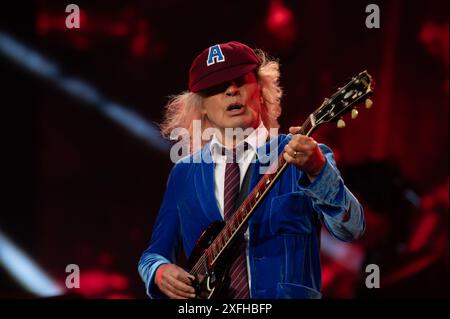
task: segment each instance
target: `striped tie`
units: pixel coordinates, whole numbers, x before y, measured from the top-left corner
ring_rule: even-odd
[[[249,299],[249,291],[246,258],[246,243],[242,232],[236,236],[236,247],[237,255],[231,265],[229,272],[230,276],[229,297],[235,299]],[[224,220],[226,221],[233,215],[240,188],[240,171],[239,166],[236,162],[236,150],[233,148],[232,155],[232,162],[228,155],[226,166],[224,182]]]

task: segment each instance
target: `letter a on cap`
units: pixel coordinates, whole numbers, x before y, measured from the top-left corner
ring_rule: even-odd
[[[220,45],[214,45],[209,48],[209,52],[207,62],[207,66],[209,66],[216,63],[223,62],[225,61],[225,58],[221,50]]]

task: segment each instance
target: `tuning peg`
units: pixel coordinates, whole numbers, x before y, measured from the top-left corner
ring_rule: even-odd
[[[344,128],[346,125],[343,119],[344,118],[340,118],[337,123],[337,127],[340,128]]]
[[[365,106],[368,110],[369,109],[372,107],[373,103],[374,102],[370,99],[366,99],[365,102]]]
[[[358,112],[356,108],[355,108],[353,109],[352,109],[351,113],[351,117],[352,119],[356,119],[358,115]]]

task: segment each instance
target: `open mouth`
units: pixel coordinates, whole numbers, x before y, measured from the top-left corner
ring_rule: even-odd
[[[238,111],[244,108],[244,105],[237,103],[233,104],[231,104],[227,107],[227,111]]]

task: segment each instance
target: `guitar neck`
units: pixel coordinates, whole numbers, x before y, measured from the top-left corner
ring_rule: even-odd
[[[283,156],[283,152],[282,151],[277,160],[269,169],[269,173],[264,174],[252,191],[239,207],[233,215],[227,222],[225,226],[205,252],[209,265],[213,265],[224,251],[228,248],[237,233],[241,230],[243,226],[254,212],[260,203],[285,169],[287,164]],[[310,116],[303,124],[297,134],[307,135],[308,136],[312,133],[316,126],[315,125],[313,116]]]

